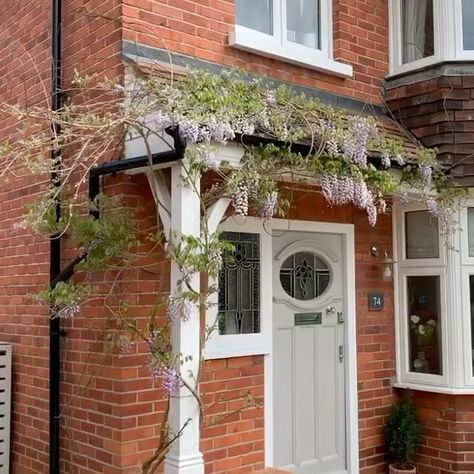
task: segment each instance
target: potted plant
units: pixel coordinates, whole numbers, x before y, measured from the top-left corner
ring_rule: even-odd
[[[416,466],[412,463],[416,452],[420,445],[422,436],[422,428],[417,409],[412,403],[411,397],[408,393],[398,404],[394,405],[387,421],[386,428],[386,442],[389,456],[392,463],[388,466],[390,474],[405,474],[416,473]]]

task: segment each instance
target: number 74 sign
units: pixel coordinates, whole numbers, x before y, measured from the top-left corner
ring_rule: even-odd
[[[368,310],[371,311],[378,311],[383,310],[384,306],[384,297],[383,293],[370,293],[368,296]]]

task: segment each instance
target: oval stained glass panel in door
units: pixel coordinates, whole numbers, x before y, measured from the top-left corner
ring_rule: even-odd
[[[331,279],[331,272],[329,267],[325,261],[317,255],[311,252],[296,252],[287,258],[283,263],[280,269],[280,281],[283,288],[288,295],[298,300],[312,300],[322,295],[329,286]]]

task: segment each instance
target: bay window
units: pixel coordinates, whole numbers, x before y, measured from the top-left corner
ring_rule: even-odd
[[[352,66],[333,60],[332,31],[332,0],[235,0],[235,30],[230,34],[229,42],[231,46],[258,54],[275,58],[307,67],[332,73],[336,75],[348,77],[352,76]]]
[[[397,362],[397,374],[394,386],[445,393],[474,394],[474,198],[469,200],[467,206],[459,211],[458,224],[451,229],[448,235],[441,235],[437,219],[425,209],[395,206],[393,217],[394,230],[395,288],[395,307]]]
[[[398,375],[400,380],[414,384],[441,385],[447,384],[446,369],[446,293],[445,252],[440,237],[438,221],[425,209],[413,208],[401,211],[397,216],[398,222],[402,224],[398,230],[399,234],[396,240],[398,246],[396,250],[397,258],[398,318],[399,360]]]
[[[474,2],[470,0],[390,0],[389,6],[391,38],[391,74],[399,74],[445,61],[468,60],[474,59]]]

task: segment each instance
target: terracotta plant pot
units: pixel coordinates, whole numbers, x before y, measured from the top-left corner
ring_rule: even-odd
[[[390,464],[389,467],[389,474],[416,474],[417,470],[416,471],[416,466],[412,465],[407,465],[403,466],[396,464]]]

